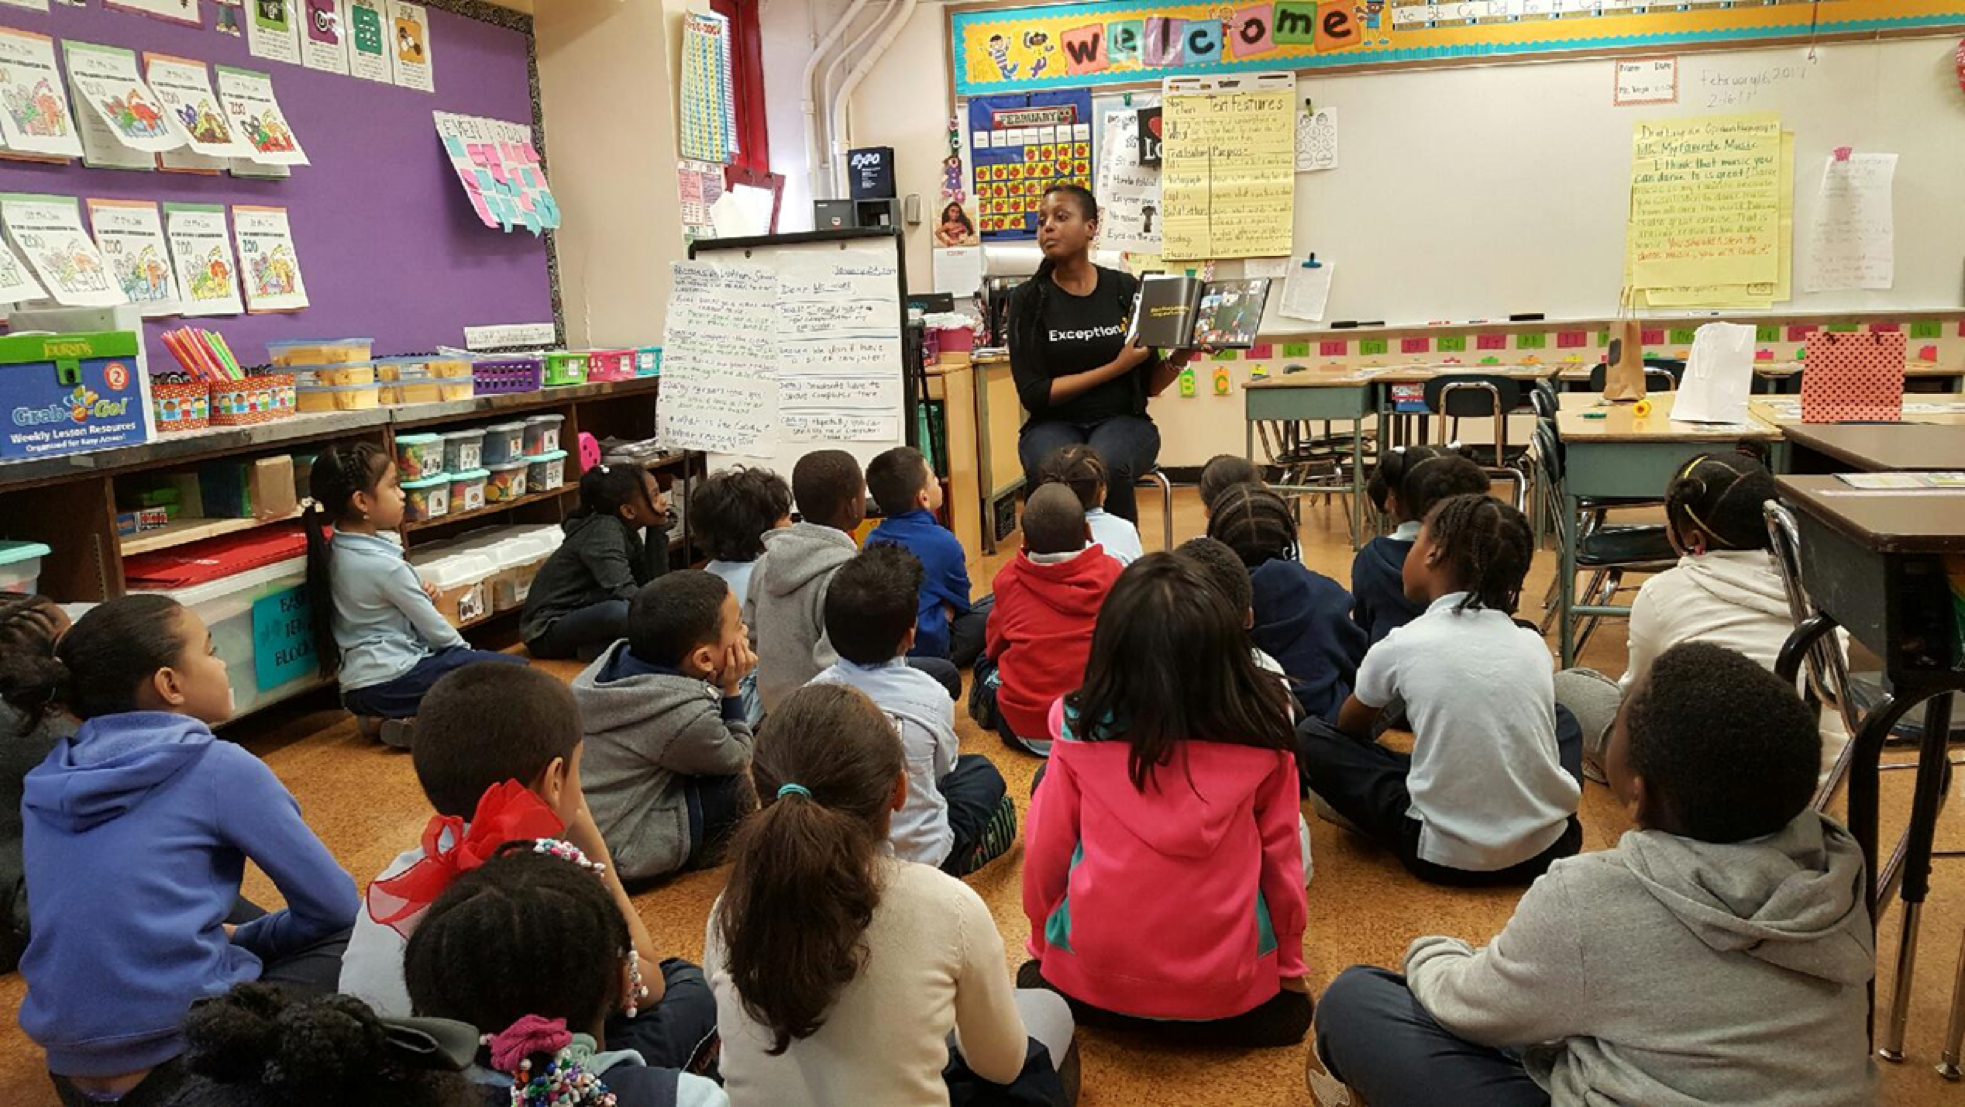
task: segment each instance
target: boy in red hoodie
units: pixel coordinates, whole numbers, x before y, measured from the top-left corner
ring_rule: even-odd
[[[1076,496],[1064,485],[1046,485],[1032,492],[1023,515],[1024,548],[994,579],[995,604],[987,624],[984,656],[977,661],[969,711],[980,725],[994,727],[1011,746],[1046,757],[1052,742],[1038,736],[1049,735],[1048,713],[1059,697],[1081,685],[1097,613],[1122,567],[1091,539],[1084,511]]]

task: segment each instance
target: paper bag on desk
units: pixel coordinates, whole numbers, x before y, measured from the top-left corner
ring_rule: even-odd
[[[1897,421],[1901,420],[1908,338],[1901,332],[1819,332],[1809,337],[1802,375],[1802,418],[1805,423],[1845,421]]]
[[[1636,319],[1622,319],[1613,322],[1609,328],[1610,340],[1605,359],[1606,370],[1603,399],[1614,402],[1633,402],[1643,399],[1646,393],[1642,349],[1642,324]]]
[[[1741,324],[1711,323],[1697,329],[1683,378],[1678,388],[1672,413],[1672,420],[1732,424],[1746,423],[1753,376],[1753,362],[1756,327]]]

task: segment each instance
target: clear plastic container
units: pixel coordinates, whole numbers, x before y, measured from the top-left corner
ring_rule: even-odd
[[[462,626],[481,618],[489,612],[487,581],[497,572],[495,561],[486,554],[443,550],[429,560],[415,562],[414,566],[420,580],[437,588],[436,607],[453,626]]]
[[[449,512],[450,498],[450,478],[442,473],[437,473],[415,481],[404,481],[401,486],[405,496],[404,519],[407,523],[442,517]]]
[[[485,499],[488,504],[507,502],[517,499],[527,494],[527,479],[529,464],[525,459],[521,458],[514,461],[486,466],[488,471],[485,489]]]
[[[375,366],[371,361],[336,365],[313,365],[293,370],[297,385],[297,410],[303,413],[372,409],[380,406],[380,392],[375,379]]]
[[[450,477],[450,501],[452,511],[460,513],[485,507],[488,471],[480,468],[451,472]]]
[[[0,541],[0,593],[32,594],[37,591],[42,559],[52,554],[51,548],[43,544],[32,542]]]
[[[401,434],[394,437],[399,478],[405,486],[414,481],[422,481],[427,477],[446,472],[444,435],[434,433]]]
[[[455,473],[479,469],[482,464],[482,452],[486,434],[482,427],[445,432],[442,436],[444,441],[444,454],[443,469],[448,472]]]
[[[524,421],[523,451],[525,456],[532,457],[550,453],[560,449],[560,432],[565,416],[554,414],[531,416]]]
[[[532,492],[548,491],[562,487],[567,451],[555,450],[548,453],[528,458],[527,486]]]
[[[306,558],[298,557],[191,587],[145,592],[165,595],[194,610],[211,632],[217,656],[225,661],[234,696],[234,714],[242,713],[316,686],[320,681],[314,653],[306,587]]]
[[[270,364],[285,367],[305,367],[367,362],[372,358],[373,338],[344,338],[340,339],[305,339],[272,341],[267,343]]]
[[[506,464],[525,457],[525,424],[521,422],[508,422],[485,427],[481,459],[481,464],[487,466]]]

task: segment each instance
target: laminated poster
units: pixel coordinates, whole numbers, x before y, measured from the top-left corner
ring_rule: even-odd
[[[1171,78],[1166,83],[1162,106],[1164,131],[1161,185],[1164,221],[1162,254],[1169,261],[1283,256],[1292,252],[1296,140],[1294,117],[1295,85],[1293,76],[1258,76],[1249,78]]]
[[[306,68],[340,74],[349,73],[349,57],[346,28],[345,0],[299,0],[300,40],[303,64]]]
[[[250,150],[233,129],[213,88],[205,62],[157,54],[146,54],[145,59],[148,83],[163,108],[186,133],[190,153],[208,159],[222,159],[246,156]],[[220,162],[196,167],[214,170],[224,167]],[[168,168],[171,160],[168,156],[164,159]]]
[[[64,41],[69,79],[80,102],[85,134],[93,129],[129,150],[150,154],[182,147],[190,137],[165,108],[156,93],[143,81],[134,51],[71,41]],[[142,158],[146,168],[154,165],[154,158]],[[89,127],[90,119],[100,126]]]
[[[299,65],[301,61],[297,8],[301,0],[248,0],[247,37],[250,54],[255,57]]]
[[[290,229],[287,211],[284,207],[264,207],[234,204],[232,208],[233,225],[248,312],[296,311],[307,307],[309,303]]]
[[[0,139],[11,153],[79,158],[83,151],[57,67],[53,41],[49,37],[0,27]]]
[[[91,199],[86,201],[94,239],[114,280],[127,298],[139,307],[146,318],[176,314],[178,307],[178,292],[158,206],[155,202]]]
[[[222,205],[165,204],[165,227],[181,298],[182,316],[238,315],[243,311],[236,276],[236,269]]]
[[[392,51],[386,0],[347,0],[345,5],[349,58],[349,72],[356,77],[387,84],[394,82],[394,67],[391,59]]]
[[[127,299],[111,279],[101,254],[82,226],[78,202],[68,197],[10,194],[0,197],[0,220],[4,221],[9,240],[29,264],[52,299],[65,306],[84,307],[110,306],[125,303]]]
[[[278,166],[305,165],[309,162],[276,98],[270,76],[264,73],[225,66],[217,66],[217,90],[228,119],[247,147],[247,157],[261,164]]]
[[[392,37],[391,43],[395,84],[425,92],[434,92],[433,54],[428,16],[423,5],[391,0],[388,6],[388,29]]]

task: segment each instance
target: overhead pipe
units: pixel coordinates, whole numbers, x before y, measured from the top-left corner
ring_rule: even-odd
[[[893,15],[899,0],[888,0],[885,9],[861,29],[848,44],[834,53],[818,81],[817,90],[822,101],[827,105],[826,126],[823,138],[827,143],[826,150],[831,150],[830,141],[833,137],[830,122],[834,114],[835,95],[834,80],[843,64],[856,57],[862,47]],[[834,182],[837,176],[833,157],[827,156],[824,162],[828,187],[823,198],[840,198],[847,194],[836,189]],[[819,193],[814,192],[814,199],[821,198]]]
[[[823,121],[818,112],[818,99],[814,89],[814,79],[821,65],[845,31],[864,8],[868,0],[852,0],[844,16],[817,42],[805,64],[801,87],[801,103],[805,124],[808,184],[813,198],[820,198],[825,192],[829,174],[822,176],[826,169],[821,128]],[[815,13],[819,0],[808,0],[808,13]]]
[[[850,102],[853,94],[910,20],[920,0],[900,0],[900,11],[885,24],[881,35],[849,74],[833,102],[832,146],[834,151],[832,170],[838,195],[847,195],[850,191],[847,171],[847,150],[850,145]]]

